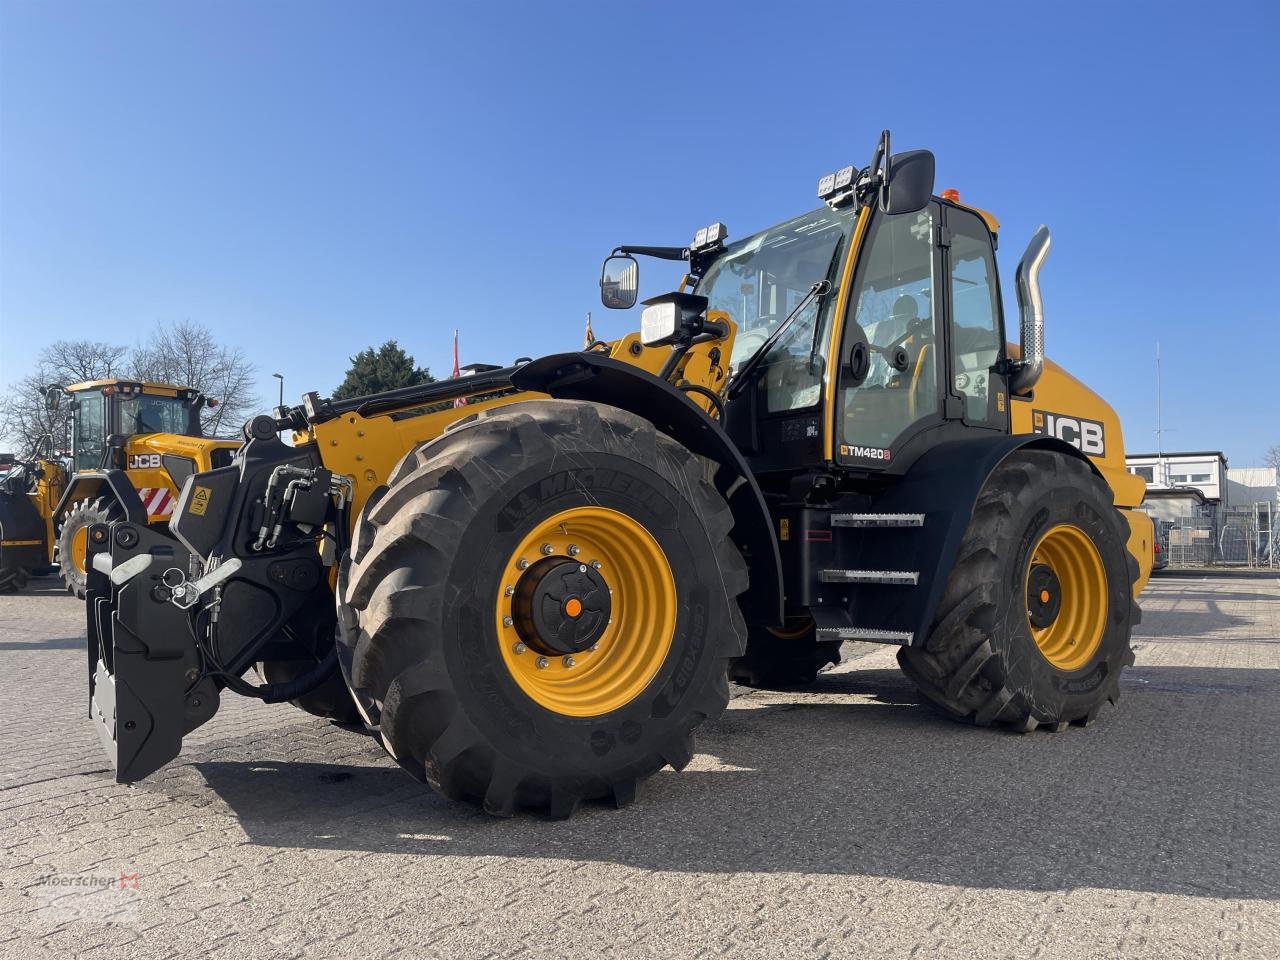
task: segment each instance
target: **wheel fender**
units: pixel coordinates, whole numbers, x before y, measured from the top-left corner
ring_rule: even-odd
[[[1028,434],[1000,435],[944,442],[929,450],[916,461],[902,480],[877,500],[875,509],[886,512],[924,513],[927,518],[920,558],[927,558],[928,562],[921,562],[916,596],[921,600],[916,609],[913,646],[923,645],[980,493],[992,473],[1012,454],[1023,449],[1049,450],[1083,460],[1100,479],[1103,475],[1092,462],[1076,448],[1057,438]]]
[[[518,390],[542,392],[556,398],[604,403],[643,417],[692,452],[719,465],[713,483],[726,500],[735,519],[731,537],[747,561],[751,589],[739,598],[748,621],[780,626],[783,618],[782,570],[778,543],[765,499],[745,460],[723,429],[681,391],[645,371],[597,353],[579,352],[547,356],[523,365],[512,374],[511,381]]]
[[[121,470],[109,470],[101,473],[81,474],[74,476],[59,500],[54,512],[55,524],[71,505],[81,500],[106,495],[113,497],[123,510],[127,521],[145,525],[148,521],[145,507],[125,472]]]

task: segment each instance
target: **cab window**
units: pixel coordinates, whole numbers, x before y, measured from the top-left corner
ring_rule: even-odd
[[[868,252],[860,264],[849,307],[852,322],[845,325],[846,350],[853,337],[866,338],[870,360],[864,380],[843,389],[842,445],[848,447],[886,449],[921,420],[935,417],[939,412],[935,288],[934,208],[934,204],[919,213],[877,217]]]
[[[128,435],[160,433],[187,434],[188,430],[188,404],[175,397],[140,395],[119,400],[119,422],[116,432]]]
[[[847,239],[856,221],[856,211],[821,208],[727,246],[698,283],[696,292],[708,298],[710,310],[724,310],[738,324],[730,364],[735,373],[758,351],[807,296],[814,285],[826,280],[829,285],[824,295],[810,298],[752,373],[766,413],[779,413],[813,407],[820,402],[828,337],[826,333],[832,306],[837,300],[840,268]]]
[[[950,260],[950,290],[952,310],[952,380],[955,393],[964,398],[964,418],[973,423],[990,419],[989,396],[994,367],[999,359],[1000,337],[997,306],[996,277],[990,234],[981,219],[968,211],[948,208],[947,223],[951,231]]]
[[[100,392],[86,392],[75,397],[78,405],[74,413],[75,431],[73,441],[73,458],[76,470],[93,470],[99,468],[105,444],[105,398]]]

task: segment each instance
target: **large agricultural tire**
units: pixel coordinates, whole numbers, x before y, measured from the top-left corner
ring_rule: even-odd
[[[745,627],[735,598],[747,588],[746,564],[728,537],[733,517],[694,455],[641,418],[603,404],[532,399],[479,413],[408,454],[364,509],[340,576],[340,642],[347,644],[351,686],[392,757],[447,798],[480,803],[491,815],[511,815],[518,807],[565,818],[584,800],[607,799],[621,807],[632,800],[638,783],[666,765],[681,770],[693,756],[693,730],[728,705],[727,660],[743,652]]]
[[[68,592],[83,600],[86,594],[87,573],[85,567],[87,552],[87,527],[95,523],[110,523],[124,518],[124,513],[114,499],[108,496],[77,501],[66,512],[58,534],[58,558],[62,576]]]
[[[902,647],[897,656],[903,671],[927,697],[955,719],[980,725],[1003,724],[1025,733],[1040,726],[1057,732],[1072,723],[1091,724],[1105,703],[1118,701],[1120,673],[1135,661],[1129,637],[1141,614],[1132,594],[1139,567],[1127,550],[1128,526],[1113,504],[1112,490],[1081,459],[1055,452],[1027,450],[1013,454],[993,472],[980,494],[924,648]]]
[[[840,640],[817,640],[812,619],[780,630],[754,625],[750,626],[746,649],[743,656],[733,659],[729,665],[729,679],[742,685],[764,689],[786,689],[811,684],[825,667],[840,663]]]
[[[14,593],[19,592],[26,588],[29,578],[29,570],[23,567],[11,567],[0,570],[0,593]]]

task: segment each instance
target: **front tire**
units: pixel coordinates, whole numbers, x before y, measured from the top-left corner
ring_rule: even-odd
[[[665,765],[681,770],[693,756],[693,729],[728,705],[726,660],[742,653],[746,631],[735,599],[747,586],[746,565],[728,537],[733,517],[693,454],[639,417],[599,403],[531,400],[479,413],[409,454],[394,471],[385,490],[366,505],[340,576],[340,637],[347,646],[352,688],[392,757],[447,797],[479,803],[491,814],[510,815],[520,807],[568,817],[582,800],[609,799],[620,806],[633,799],[637,783]]]
[[[110,523],[124,518],[124,513],[110,496],[78,501],[67,512],[59,532],[58,547],[59,566],[68,592],[80,599],[84,599],[86,594],[87,576],[86,567],[88,526],[95,523]]]
[[[1120,672],[1134,662],[1129,637],[1141,614],[1132,594],[1139,567],[1127,549],[1127,525],[1114,506],[1111,488],[1076,456],[1026,449],[1012,455],[994,471],[980,494],[924,648],[906,647],[898,652],[899,665],[925,695],[955,719],[980,725],[1000,723],[1025,732],[1040,726],[1059,731],[1071,723],[1092,723],[1105,703],[1118,701]]]

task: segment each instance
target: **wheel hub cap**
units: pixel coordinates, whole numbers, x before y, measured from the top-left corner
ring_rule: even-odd
[[[517,583],[512,608],[515,628],[521,639],[534,650],[550,655],[574,654],[588,649],[600,639],[609,623],[612,608],[608,584],[596,569],[572,559],[548,557],[528,567]]]
[[[1027,602],[1029,619],[1033,627],[1040,629],[1050,626],[1056,619],[1061,607],[1061,588],[1057,576],[1048,564],[1033,564],[1028,575],[1028,591]]]

